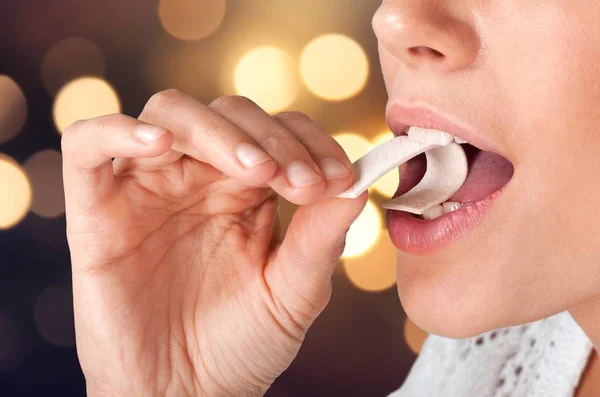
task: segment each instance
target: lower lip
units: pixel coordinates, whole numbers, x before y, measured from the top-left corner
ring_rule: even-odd
[[[409,213],[401,211],[387,210],[387,218],[388,230],[392,241],[396,248],[405,253],[415,255],[429,255],[445,248],[460,239],[479,224],[484,217],[487,211],[504,191],[510,183],[483,200],[463,206],[458,210],[451,212],[433,220],[423,220],[415,217]]]

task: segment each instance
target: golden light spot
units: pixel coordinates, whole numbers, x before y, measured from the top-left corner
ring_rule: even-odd
[[[27,176],[23,168],[18,163],[8,156],[0,155],[0,229],[8,229],[19,223],[27,214],[31,206],[32,192],[31,186]]]
[[[222,23],[226,12],[227,6],[225,0],[160,0],[158,12],[160,21],[166,32],[178,39],[188,41],[204,39],[214,33]]]
[[[333,101],[341,101],[357,95],[365,86],[369,75],[369,64],[367,56],[362,46],[349,37],[338,34],[328,34],[316,38],[307,45],[301,55],[300,67],[303,80],[310,91],[320,98]]]
[[[377,191],[383,196],[387,198],[391,198],[394,194],[398,188],[399,184],[399,174],[398,169],[394,169],[376,182],[372,187]],[[391,132],[385,132],[375,137],[371,142],[371,149],[372,149],[389,140],[393,138],[394,134]]]
[[[348,156],[351,162],[354,162],[366,154],[369,150],[371,145],[370,141],[366,138],[358,134],[350,132],[335,133],[333,137],[340,145],[344,150]]]
[[[58,151],[52,150],[45,150],[37,153],[32,156],[24,163],[24,167],[29,177],[33,192],[31,211],[37,215],[47,218],[55,218],[65,213],[65,205],[62,174],[62,156]]]
[[[74,80],[60,90],[56,97],[54,105],[54,121],[57,129],[62,134],[66,128],[76,121],[85,119],[89,119],[105,115],[117,113],[121,112],[121,107],[118,95],[109,83],[102,79],[93,77],[85,77]]]
[[[27,101],[23,92],[16,82],[7,76],[0,75],[0,144],[7,142],[19,134],[23,127],[27,118]]]
[[[238,94],[250,98],[266,111],[273,113],[283,110],[292,104],[298,94],[298,84],[293,60],[284,50],[268,46],[254,49],[245,54],[236,66],[234,74],[235,87]]]
[[[63,40],[58,42],[51,47],[46,54],[42,66],[42,78],[44,85],[50,94],[54,95],[66,84],[73,79],[84,76],[103,76],[105,72],[105,61],[101,50],[92,42],[86,39],[78,37]]]
[[[410,319],[406,318],[405,322],[404,333],[405,340],[410,349],[416,354],[419,354],[423,345],[425,341],[429,334],[415,325]]]
[[[371,250],[379,238],[382,232],[382,219],[379,211],[375,204],[370,199],[364,210],[353,225],[351,226],[346,239],[346,246],[342,258],[348,258],[362,256]]]
[[[343,267],[346,274],[349,279],[357,288],[370,292],[375,292],[387,290],[396,284],[396,269],[397,267],[396,250],[389,238],[382,233],[373,248],[360,258],[345,258],[343,261]]]

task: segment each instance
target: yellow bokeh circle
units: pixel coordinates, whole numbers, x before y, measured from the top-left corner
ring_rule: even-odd
[[[62,134],[66,128],[76,121],[85,119],[89,119],[105,115],[117,113],[121,112],[121,107],[119,97],[111,85],[103,79],[94,77],[84,77],[72,81],[62,88],[57,94],[54,105],[54,121],[57,129]]]
[[[234,76],[235,87],[238,94],[250,98],[265,110],[272,113],[284,110],[293,103],[298,94],[298,81],[293,59],[284,51],[275,47],[266,46],[253,49],[244,55],[238,63],[235,69]]]
[[[356,258],[343,258],[343,267],[346,275],[353,285],[362,290],[370,292],[376,292],[388,290],[396,284],[397,252],[388,236],[381,233],[380,237],[372,248],[363,256]]]
[[[227,7],[226,0],[160,0],[158,12],[161,23],[163,27],[169,34],[178,39],[187,41],[200,40],[209,36],[215,32],[221,24],[224,18]]]
[[[404,333],[405,341],[408,346],[417,356],[420,352],[424,343],[428,336],[428,333],[417,326],[408,318],[406,318],[405,323],[404,329]]]
[[[365,87],[369,74],[369,63],[368,58],[362,46],[352,39],[344,35],[338,34],[328,34],[316,38],[307,45],[301,54],[300,67],[303,80],[308,89],[318,97],[332,101],[341,101],[355,96]]]
[[[36,153],[26,160],[23,166],[27,173],[33,191],[33,195],[31,207],[31,212],[39,216],[46,218],[54,218],[65,214],[65,203],[62,172],[62,157],[61,153],[55,150],[43,150]]]
[[[362,256],[371,250],[379,238],[382,232],[383,223],[381,215],[379,210],[373,202],[369,200],[364,210],[353,225],[351,226],[347,235],[345,249],[342,258],[349,258]]]
[[[0,229],[8,229],[16,225],[26,216],[30,208],[32,200],[32,190],[31,185],[24,169],[18,163],[8,156],[0,155]]]
[[[333,137],[346,153],[351,162],[354,162],[366,154],[369,150],[371,145],[370,141],[366,138],[358,134],[350,132],[341,132],[333,135]]]
[[[74,79],[83,76],[104,76],[105,70],[105,62],[103,54],[96,44],[84,38],[78,37],[72,37],[60,41],[54,44],[47,52],[43,61],[41,71],[43,83],[47,90],[51,95],[55,95],[65,84]]]
[[[4,75],[0,75],[0,144],[7,142],[12,139],[20,133],[27,119],[28,107],[26,98],[21,88],[14,80],[9,77]]]

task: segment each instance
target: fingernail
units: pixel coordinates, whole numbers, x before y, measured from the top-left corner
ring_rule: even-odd
[[[134,134],[139,141],[145,144],[150,144],[156,142],[166,131],[166,129],[159,127],[146,124],[142,124],[144,125],[139,125],[134,128]]]
[[[322,161],[320,165],[321,165],[321,169],[328,180],[333,180],[345,178],[351,174],[351,171],[345,166],[341,162],[334,158],[329,158]]]
[[[322,181],[321,176],[305,163],[300,161],[296,161],[289,164],[287,168],[287,176],[289,181],[292,186],[297,187],[303,187],[313,185],[318,183]]]
[[[261,149],[249,143],[245,142],[240,144],[237,148],[236,153],[238,160],[246,167],[252,168],[271,159],[271,157]]]

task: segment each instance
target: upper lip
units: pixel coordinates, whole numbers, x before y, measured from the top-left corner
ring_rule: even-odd
[[[461,126],[436,112],[430,109],[423,107],[411,107],[398,104],[391,104],[387,111],[386,117],[389,127],[396,136],[404,134],[409,127],[418,127],[443,131],[468,142],[472,145],[484,151],[499,153],[499,150],[490,142],[469,128]]]

